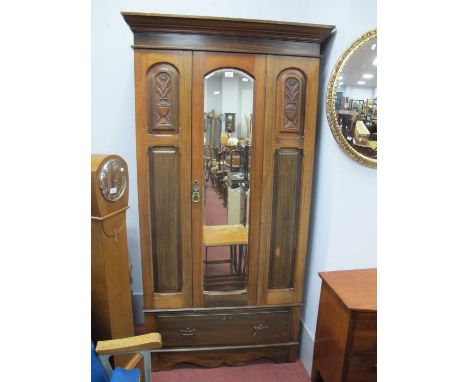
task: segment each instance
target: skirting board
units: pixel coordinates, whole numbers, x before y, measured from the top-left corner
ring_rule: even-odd
[[[314,341],[311,333],[309,329],[301,319],[300,349],[299,352],[299,356],[309,376],[311,376]]]
[[[132,298],[133,316],[134,324],[144,324],[143,303],[143,293],[132,293]]]

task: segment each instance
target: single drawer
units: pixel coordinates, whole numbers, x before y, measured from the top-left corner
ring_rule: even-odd
[[[348,365],[347,369],[346,376],[343,380],[347,382],[373,382],[377,381],[377,358],[376,354],[371,354],[364,356],[349,356],[347,360]]]
[[[162,336],[164,347],[207,346],[260,344],[281,343],[288,342],[289,336],[289,311],[240,312],[182,314],[172,315],[158,315],[158,330]]]
[[[352,342],[351,351],[354,353],[377,353],[377,313],[356,313],[355,318],[353,338]]]

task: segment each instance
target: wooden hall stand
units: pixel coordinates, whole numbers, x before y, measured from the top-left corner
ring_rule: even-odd
[[[327,272],[318,273],[322,280],[322,285],[315,340],[311,380],[315,382],[366,382],[377,381],[377,303],[376,292],[377,270],[373,269]]]
[[[134,36],[136,130],[140,236],[146,332],[161,332],[163,348],[152,352],[153,369],[166,370],[183,361],[204,366],[235,365],[265,357],[276,362],[296,361],[297,355],[311,204],[320,52],[320,46],[330,35],[335,26],[250,20],[134,13],[122,13]],[[247,239],[245,287],[227,291],[204,289],[204,249],[211,239],[204,234],[203,212],[204,190],[203,184],[207,171],[207,154],[204,149],[205,83],[211,73],[233,69],[251,79],[252,109],[249,166],[249,217],[241,244]],[[238,245],[230,239],[226,245]]]

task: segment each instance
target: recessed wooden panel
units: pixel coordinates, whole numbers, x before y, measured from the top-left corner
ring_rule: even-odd
[[[304,116],[305,90],[306,86],[305,82],[305,78],[302,72],[296,69],[287,69],[280,73],[277,82],[277,123],[276,123],[279,133],[293,133],[297,135],[303,135],[304,127]]]
[[[181,268],[180,244],[181,236],[180,232],[179,175],[179,154],[177,148],[171,147],[156,147],[150,149],[149,155],[150,179],[150,191],[152,230],[152,239],[153,277],[154,289],[155,293],[168,292],[177,292],[181,290]]]
[[[301,172],[302,158],[302,150],[298,149],[280,149],[275,152],[274,163],[274,180],[272,214],[272,228],[270,254],[269,289],[289,288],[293,287],[295,260],[297,249],[297,234],[298,210],[300,199]]]
[[[178,109],[179,87],[179,74],[175,67],[169,64],[161,63],[154,66],[148,71],[147,78],[147,96],[148,103],[147,107],[148,117],[148,131],[151,134],[166,133],[177,133],[179,129],[178,122]]]

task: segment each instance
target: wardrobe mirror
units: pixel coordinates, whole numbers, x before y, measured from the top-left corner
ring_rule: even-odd
[[[327,115],[330,127],[336,140],[349,156],[368,167],[376,167],[377,163],[377,31],[373,30],[363,35],[350,46],[339,59],[333,71],[328,85],[327,96]]]
[[[246,289],[247,271],[250,183],[253,99],[254,79],[245,73],[235,69],[221,69],[205,75],[204,88],[204,186],[203,199],[204,291],[225,291],[242,290]]]

